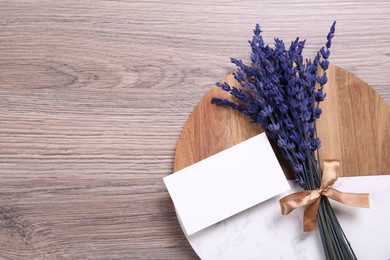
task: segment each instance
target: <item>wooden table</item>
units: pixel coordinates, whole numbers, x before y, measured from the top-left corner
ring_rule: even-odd
[[[258,22],[263,26],[265,39],[270,43],[275,35],[289,42],[297,35],[308,39],[305,56],[312,57],[325,41],[327,33],[333,19],[338,21],[331,62],[351,71],[370,84],[389,102],[390,98],[389,78],[390,58],[390,2],[386,0],[373,2],[365,1],[295,1],[288,4],[271,1],[147,1],[24,1],[2,0],[0,7],[0,258],[5,259],[117,259],[197,259],[178,225],[172,203],[162,181],[163,177],[172,172],[174,151],[182,126],[198,101],[216,82],[224,77],[235,68],[228,62],[231,56],[248,60],[249,50],[247,43],[253,26]]]

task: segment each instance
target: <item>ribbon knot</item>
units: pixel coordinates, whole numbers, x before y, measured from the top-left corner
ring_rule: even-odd
[[[304,231],[307,232],[315,229],[317,217],[318,209],[320,202],[321,196],[325,196],[344,204],[352,206],[369,208],[369,193],[351,193],[339,191],[333,188],[333,184],[336,182],[340,169],[340,162],[336,160],[325,160],[324,165],[324,169],[322,178],[320,188],[313,190],[306,190],[301,192],[297,192],[284,197],[279,201],[282,215],[287,215],[295,209],[302,206],[306,206],[304,212]]]

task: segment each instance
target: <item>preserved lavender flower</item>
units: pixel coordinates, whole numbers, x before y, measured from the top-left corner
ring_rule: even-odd
[[[264,44],[260,26],[256,25],[253,38],[249,41],[252,51],[250,65],[246,65],[240,60],[231,58],[231,62],[238,68],[233,77],[241,84],[242,90],[231,86],[225,82],[215,84],[220,88],[234,96],[238,102],[213,98],[212,102],[218,105],[224,105],[230,107],[251,118],[253,123],[259,123],[267,133],[269,137],[275,140],[281,148],[284,156],[289,162],[294,170],[297,182],[305,189],[318,188],[320,179],[318,163],[313,164],[314,152],[319,148],[320,140],[316,137],[315,121],[320,117],[322,110],[318,107],[319,102],[323,101],[326,95],[323,91],[323,86],[328,82],[326,71],[329,65],[330,48],[335,29],[335,22],[334,22],[327,37],[327,42],[318,52],[314,60],[306,59],[304,63],[302,54],[306,40],[301,41],[297,37],[286,50],[283,40],[275,39],[274,48]],[[323,74],[317,75],[318,65],[322,68]],[[305,174],[295,170],[303,168]]]
[[[297,183],[306,190],[313,190],[319,188],[321,177],[319,164],[320,160],[318,150],[321,144],[321,140],[317,137],[316,122],[320,117],[322,112],[318,105],[327,97],[323,89],[328,80],[327,71],[329,64],[330,49],[334,35],[336,22],[334,21],[327,36],[327,42],[317,53],[313,60],[309,59],[304,60],[302,54],[305,44],[305,40],[295,39],[287,49],[283,41],[279,39],[275,39],[274,47],[265,44],[261,34],[261,27],[257,24],[253,31],[254,35],[249,42],[252,52],[250,58],[252,64],[246,65],[240,60],[232,58],[231,62],[237,66],[237,71],[233,73],[235,79],[243,87],[239,89],[231,86],[225,82],[215,84],[236,98],[236,102],[217,98],[212,99],[212,103],[229,107],[251,118],[252,122],[260,124],[270,139],[274,139],[293,169]],[[318,213],[318,224],[326,258],[331,259],[357,259],[326,197],[322,197]]]

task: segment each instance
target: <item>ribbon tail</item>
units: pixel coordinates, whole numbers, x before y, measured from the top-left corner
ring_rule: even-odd
[[[283,198],[279,200],[282,215],[286,215],[293,211],[295,209],[299,207],[304,206],[309,202],[311,192],[312,191],[308,190],[307,191],[297,192],[284,197]]]
[[[333,188],[332,188],[328,190],[323,194],[330,198],[344,204],[357,207],[369,208],[370,207],[369,200],[369,194],[367,193],[355,193],[341,192]]]
[[[317,199],[313,201],[308,203],[305,208],[304,213],[304,232],[308,232],[313,231],[316,227],[317,218],[319,205],[320,203],[321,197],[318,197]]]

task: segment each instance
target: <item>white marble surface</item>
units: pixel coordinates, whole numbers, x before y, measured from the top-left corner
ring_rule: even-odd
[[[286,216],[281,215],[278,201],[281,197],[301,189],[291,182],[292,190],[286,193],[271,199],[192,235],[187,237],[191,245],[200,258],[205,260],[230,259],[317,259],[323,259],[323,251],[318,231],[304,233],[302,224],[303,208],[299,208]],[[344,192],[370,192],[370,209],[350,207],[336,202],[331,203],[342,226],[356,254],[359,259],[390,259],[390,223],[389,219],[390,211],[390,175],[384,176],[357,177],[339,178],[334,187]]]

